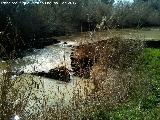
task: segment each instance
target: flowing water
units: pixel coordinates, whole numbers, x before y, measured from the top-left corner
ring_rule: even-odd
[[[42,49],[36,49],[31,53],[21,59],[18,59],[14,61],[13,61],[12,65],[13,64],[12,68],[13,70],[24,71],[24,73],[32,73],[36,71],[40,72],[45,71],[43,72],[48,72],[49,70],[59,66],[67,65],[65,66],[69,69],[71,69],[70,62],[71,62],[70,60],[71,48],[66,45],[62,43],[59,44],[53,45],[51,45],[46,47]],[[18,70],[17,68],[18,65]]]
[[[37,72],[35,71],[42,72],[42,71],[47,72],[56,67],[65,65],[70,71],[71,69],[71,64],[70,55],[72,51],[70,46],[72,45],[76,45],[76,43],[72,42],[68,42],[68,44],[64,44],[62,43],[48,46],[42,49],[36,49],[31,53],[27,53],[26,56],[21,59],[18,59],[10,61],[11,65],[11,69],[14,73],[22,71],[25,73],[19,76],[13,75],[11,79],[15,82],[14,87],[18,90],[16,94],[13,99],[15,100],[13,104],[17,105],[23,101],[23,105],[19,106],[20,108],[19,112],[23,111],[25,108],[25,112],[31,113],[30,112],[35,113],[40,110],[45,106],[51,106],[58,105],[62,106],[70,104],[71,102],[74,98],[74,96],[78,94],[80,98],[85,98],[85,96],[89,93],[90,93],[93,88],[93,84],[88,80],[87,79],[83,79],[83,80],[77,77],[71,75],[71,81],[67,83],[65,82],[59,81],[52,79],[36,76],[31,75],[30,73]],[[6,71],[6,63],[5,61],[1,61],[0,66],[1,66],[0,70],[1,74],[1,77]]]

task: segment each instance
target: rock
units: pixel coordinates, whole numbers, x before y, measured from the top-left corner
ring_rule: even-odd
[[[41,72],[32,73],[33,75],[42,76],[40,77],[45,77],[58,80],[66,82],[69,82],[70,80],[70,74],[68,69],[64,66],[60,67],[57,67],[53,69],[49,70],[49,72],[47,73],[43,71]]]
[[[67,82],[70,81],[70,76],[69,71],[66,67],[62,66],[63,67],[58,67],[54,69],[51,69],[49,72],[49,77],[55,79]]]
[[[11,71],[7,71],[6,73],[11,75],[14,76],[19,76],[25,73],[23,72],[25,71],[14,71],[16,72]]]
[[[65,44],[67,44],[67,42],[62,43]]]

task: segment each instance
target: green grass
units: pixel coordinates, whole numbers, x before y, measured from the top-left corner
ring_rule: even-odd
[[[118,108],[115,110],[110,111],[108,112],[104,110],[102,112],[102,110],[98,112],[94,115],[92,119],[95,120],[159,120],[160,118],[160,114],[159,116],[160,110],[160,109],[156,108],[155,109],[141,110],[138,106],[137,104],[131,103],[129,105],[129,103],[125,105],[122,105],[124,106]]]
[[[131,97],[127,103],[121,103],[118,107],[111,109],[113,110],[100,109],[102,110],[97,110],[91,119],[96,120],[160,120],[160,73],[160,49],[144,49],[143,55],[141,56],[140,57],[139,64],[137,64],[137,68],[135,69],[140,79],[142,78],[142,80],[137,80],[137,84],[133,84],[136,86],[133,86],[132,91]]]

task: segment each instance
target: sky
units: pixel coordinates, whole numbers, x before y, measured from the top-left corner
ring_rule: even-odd
[[[133,3],[132,2],[135,0],[115,0],[115,4],[119,1],[127,2],[126,1]],[[26,2],[32,1],[35,2],[41,1],[43,0],[22,0]]]
[[[117,1],[129,1],[129,2],[133,2],[133,0],[115,0],[116,3]],[[32,1],[32,0],[25,0],[25,1]],[[36,2],[37,0],[35,0]],[[38,0],[39,2],[40,0]],[[33,0],[34,1],[34,0]]]
[[[115,0],[115,2],[120,1],[126,1],[133,2],[133,0]],[[24,0],[27,1],[38,1],[36,0]],[[42,0],[37,0],[40,1]]]
[[[133,2],[133,0],[115,0],[115,2],[122,1],[126,1]]]

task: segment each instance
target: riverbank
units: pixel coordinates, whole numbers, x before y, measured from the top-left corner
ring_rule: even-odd
[[[78,36],[71,39],[66,40],[61,37],[61,41],[64,41],[59,44],[53,45],[48,46],[24,57],[23,57],[22,66],[21,65],[21,58],[17,61],[13,61],[12,66],[13,64],[15,68],[17,64],[20,69],[25,71],[23,75],[18,76],[17,78],[11,79],[9,75],[8,78],[6,72],[2,76],[1,80],[12,80],[13,86],[7,88],[12,92],[8,94],[10,94],[13,102],[9,102],[13,108],[13,111],[19,114],[22,118],[27,119],[29,118],[34,119],[34,116],[38,116],[40,120],[45,117],[40,115],[45,114],[47,119],[50,115],[50,117],[54,118],[54,114],[59,117],[64,118],[67,114],[67,118],[74,117],[82,118],[83,113],[87,113],[90,117],[94,117],[89,115],[93,115],[92,110],[95,114],[98,110],[99,104],[105,107],[120,104],[126,102],[130,100],[131,94],[136,94],[132,87],[138,87],[136,81],[140,79],[141,74],[134,71],[137,68],[133,65],[139,65],[139,60],[134,56],[141,55],[136,53],[137,51],[142,52],[143,46],[137,40],[133,39],[124,39],[120,37],[110,38],[105,38],[100,35],[100,39],[97,33],[96,36],[91,37],[89,33],[87,33],[87,37],[83,39]],[[94,55],[98,58],[97,63],[91,66],[91,71],[88,73],[92,76],[88,79],[84,79],[84,76],[79,76],[83,78],[81,78],[71,75],[71,81],[66,83],[61,81],[55,81],[57,80],[31,75],[30,73],[37,71],[48,71],[54,67],[61,65],[66,65],[68,69],[72,70],[70,63],[71,63],[70,56],[72,50],[79,51],[78,48],[82,49],[82,54],[77,55],[79,52],[74,53],[76,57],[80,60],[84,57],[89,57],[89,59],[94,59]],[[73,106],[73,108],[69,108],[64,105],[66,105]],[[70,113],[74,114],[74,116],[70,116],[69,112]],[[79,40],[84,40],[84,42],[79,42]],[[80,113],[76,110],[81,110],[81,115]],[[23,61],[29,61],[24,64]],[[89,39],[90,43],[85,40]],[[74,49],[71,46],[75,46]],[[94,109],[98,109],[95,112]],[[96,54],[93,54],[95,52],[96,50]],[[126,69],[123,67],[126,66]],[[65,110],[63,114],[63,110]],[[97,40],[96,42],[95,37]],[[88,112],[85,111],[92,111]]]
[[[105,107],[97,107],[96,112],[92,113],[94,114],[90,116],[90,119],[98,120],[101,119],[110,119],[127,120],[129,119],[140,120],[144,119],[149,120],[159,120],[160,118],[160,113],[159,115],[160,109],[160,94],[159,96],[160,90],[159,92],[160,84],[159,77],[160,79],[160,50],[158,49],[148,49],[148,48],[143,50],[143,52],[142,56],[140,56],[138,64],[136,66],[135,72],[132,77],[135,76],[136,80],[136,84],[133,86],[132,91],[133,92],[129,93],[133,95],[125,102],[119,104],[114,107],[108,108],[107,106]]]
[[[158,26],[158,28],[154,28],[150,27],[150,28],[131,29],[110,29],[106,31],[95,31],[95,32],[93,31],[83,32],[75,34],[68,36],[52,37],[58,40],[66,41],[70,40],[71,41],[83,42],[82,43],[86,41],[87,42],[92,42],[93,40],[97,41],[97,40],[99,41],[119,36],[125,39],[140,39],[144,41],[151,40],[155,41],[159,41],[160,39],[160,30]]]
[[[70,42],[71,44],[71,40],[73,46],[77,44],[92,43],[98,41],[104,40],[118,36],[119,36],[125,39],[140,39],[143,41],[160,41],[160,29],[158,28],[143,28],[139,29],[112,29],[105,31],[101,32],[97,31],[91,31],[73,34],[71,35],[67,35],[63,36],[46,38],[42,38],[30,40],[26,43],[25,44],[23,40],[16,40],[20,42],[17,43],[15,40],[15,42],[11,42],[11,40],[7,39],[3,39],[6,37],[4,36],[3,36],[1,41],[6,41],[1,44],[1,49],[0,47],[1,53],[1,58],[6,59],[13,59],[19,57],[23,57],[26,51],[27,52],[33,52],[33,49],[42,48],[49,45],[59,43],[60,41],[65,42]],[[16,39],[15,37],[14,39]],[[10,47],[11,46],[13,47]]]

